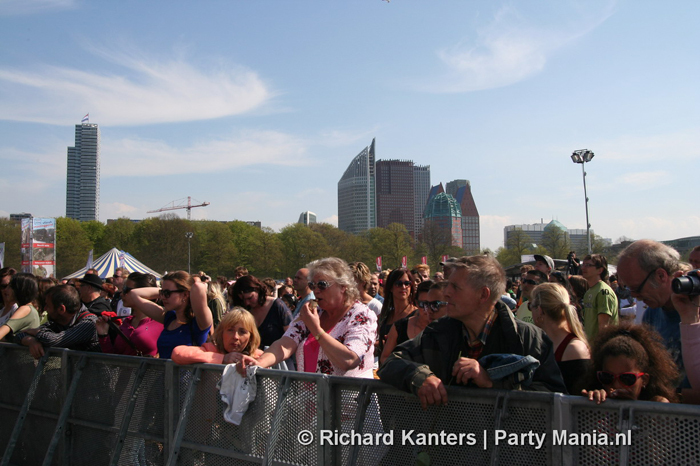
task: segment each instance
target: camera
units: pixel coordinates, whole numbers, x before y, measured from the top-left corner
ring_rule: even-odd
[[[694,296],[700,295],[700,269],[696,269],[687,273],[687,275],[675,278],[672,281],[672,287],[673,293]]]

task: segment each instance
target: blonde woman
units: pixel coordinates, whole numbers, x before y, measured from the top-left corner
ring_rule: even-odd
[[[555,349],[555,359],[559,367],[567,389],[571,394],[578,393],[576,389],[580,378],[586,373],[591,363],[591,355],[585,333],[577,315],[575,306],[571,305],[568,291],[561,285],[557,283],[545,283],[537,286],[533,289],[529,303],[534,323],[543,330],[552,341]]]
[[[201,346],[178,346],[173,350],[172,357],[174,362],[181,365],[198,363],[229,364],[238,362],[243,354],[256,358],[263,352],[259,349],[260,341],[260,336],[257,330],[254,317],[246,310],[240,307],[235,307],[223,316],[214,333],[214,343],[208,342]]]

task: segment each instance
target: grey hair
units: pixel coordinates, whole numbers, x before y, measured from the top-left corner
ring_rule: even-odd
[[[628,246],[620,253],[618,263],[636,259],[637,263],[642,270],[647,273],[660,268],[664,269],[668,275],[672,275],[681,269],[680,258],[680,254],[674,249],[664,244],[651,240],[643,239],[634,242]]]
[[[343,259],[332,257],[312,261],[306,266],[309,270],[309,275],[310,281],[315,281],[316,274],[322,274],[326,276],[333,282],[346,288],[345,293],[345,304],[351,304],[360,299],[359,291],[352,271],[347,263]]]
[[[494,303],[506,292],[506,277],[504,269],[494,257],[486,255],[477,255],[473,256],[465,256],[457,259],[452,265],[457,269],[465,268],[468,272],[467,283],[475,289],[488,288],[491,293],[491,299]]]

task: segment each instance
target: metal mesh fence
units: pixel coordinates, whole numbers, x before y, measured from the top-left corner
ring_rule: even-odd
[[[266,370],[258,371],[256,396],[238,426],[223,419],[227,406],[221,399],[217,385],[221,381],[223,365],[178,366],[163,360],[51,350],[47,358],[36,362],[24,348],[0,343],[0,445],[5,445],[4,464],[31,465],[44,463],[58,465],[219,465],[223,466],[265,464],[295,465],[518,464],[567,464],[694,465],[700,462],[700,407],[641,402],[608,401],[599,406],[579,397],[527,392],[448,388],[450,403],[423,411],[415,397],[392,389],[379,381]],[[308,431],[312,441],[302,441],[302,431]]]

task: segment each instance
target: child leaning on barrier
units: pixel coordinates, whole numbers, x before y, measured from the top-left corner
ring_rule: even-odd
[[[240,307],[235,307],[223,316],[220,323],[216,328],[214,334],[214,344],[208,342],[201,346],[178,346],[173,350],[172,358],[175,363],[182,365],[200,363],[224,364],[237,363],[242,355],[247,355],[256,358],[263,352],[259,349],[260,338],[254,318],[251,313]]]
[[[587,390],[582,390],[582,395],[599,404],[607,398],[664,402],[677,402],[676,388],[679,372],[657,333],[648,327],[639,325],[623,324],[601,330],[593,345],[593,368],[587,375],[585,381]]]

